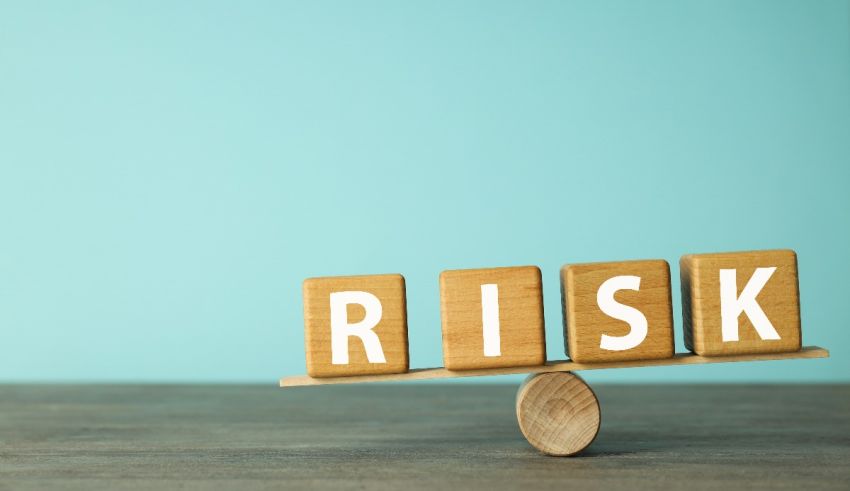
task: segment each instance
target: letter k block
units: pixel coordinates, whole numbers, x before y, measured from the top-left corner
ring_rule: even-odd
[[[314,278],[306,279],[303,284],[306,364],[308,374],[313,377],[330,377],[375,374],[406,373],[409,368],[405,283],[404,278],[399,274]]]
[[[801,328],[796,253],[790,249],[746,252],[684,255],[680,261],[685,346],[691,351],[704,356],[786,352],[801,350]]]

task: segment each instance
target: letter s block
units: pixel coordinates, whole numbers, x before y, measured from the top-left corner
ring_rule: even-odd
[[[691,351],[704,356],[785,352],[801,350],[801,331],[796,253],[791,250],[760,251],[685,255],[680,260],[680,264],[685,346]]]
[[[383,275],[311,278],[303,282],[306,360],[308,376],[316,377],[327,377],[378,374],[405,373],[409,368],[405,283],[404,277],[397,274]]]
[[[537,266],[524,266],[483,269],[443,271],[440,276],[441,309],[444,364],[447,369],[455,370],[542,365],[546,360],[541,273]]]
[[[561,278],[566,350],[573,361],[584,363],[668,358],[674,356],[674,345],[669,264],[663,260],[632,261],[565,265],[561,271]]]

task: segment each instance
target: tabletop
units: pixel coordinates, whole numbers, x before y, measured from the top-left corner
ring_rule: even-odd
[[[271,385],[0,385],[0,489],[302,489],[430,489],[451,487],[501,489],[567,489],[570,485],[609,489],[652,489],[687,486],[692,489],[784,488],[843,489],[850,488],[850,385],[593,385],[602,407],[602,427],[595,442],[579,457],[558,458],[541,455],[526,442],[518,429],[514,405],[516,385],[408,383],[310,387],[281,390]]]

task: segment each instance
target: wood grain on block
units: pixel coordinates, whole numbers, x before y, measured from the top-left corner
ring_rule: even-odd
[[[797,351],[802,345],[796,253],[790,249],[746,252],[684,255],[680,261],[683,312],[684,338],[687,349],[704,356]]]
[[[663,260],[632,261],[565,265],[561,271],[562,299],[566,349],[570,358],[577,362],[588,362],[668,358],[674,355],[673,324],[669,264]]]
[[[348,377],[316,378],[304,375],[288,376],[280,379],[280,387],[289,387],[376,382],[406,382],[420,380],[517,374],[562,371],[567,372],[585,370],[632,368],[655,366],[676,366],[739,362],[750,362],[780,360],[829,358],[829,352],[825,349],[815,346],[810,346],[796,352],[764,353],[708,357],[687,353],[680,353],[671,358],[583,363],[579,363],[569,360],[548,362],[544,365],[517,367],[491,368],[460,371],[451,371],[444,368],[435,368],[413,369],[407,373],[382,375],[368,375]]]
[[[447,370],[458,370],[535,365],[542,365],[546,361],[541,274],[539,268],[532,266],[484,269],[443,271],[440,276],[442,335],[444,362]]]
[[[516,403],[517,418],[521,431],[530,444],[545,454],[557,456],[568,456],[578,454],[592,443],[599,431],[601,419],[600,409],[598,400],[591,388],[578,375],[565,372],[550,372],[530,375],[522,384],[517,392]]]
[[[332,377],[377,374],[394,374],[407,372],[409,367],[405,285],[404,277],[397,274],[314,278],[306,279],[303,284],[306,358],[308,374],[312,377]],[[333,347],[332,316],[338,343],[335,353]]]

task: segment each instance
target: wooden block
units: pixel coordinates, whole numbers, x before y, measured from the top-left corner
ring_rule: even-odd
[[[312,377],[333,377],[359,375],[406,373],[409,368],[405,283],[404,277],[397,274],[380,275],[311,278],[304,281],[303,286],[307,372]]]
[[[565,265],[561,271],[562,301],[564,313],[566,351],[572,360],[582,363],[668,358],[674,356],[674,345],[669,264],[663,260],[632,261]]]
[[[546,362],[541,273],[536,266],[444,271],[440,276],[442,332],[445,369],[454,370],[540,365]]]
[[[680,260],[685,345],[690,351],[705,356],[799,351],[802,347],[796,253],[790,249],[759,251],[685,255]]]

